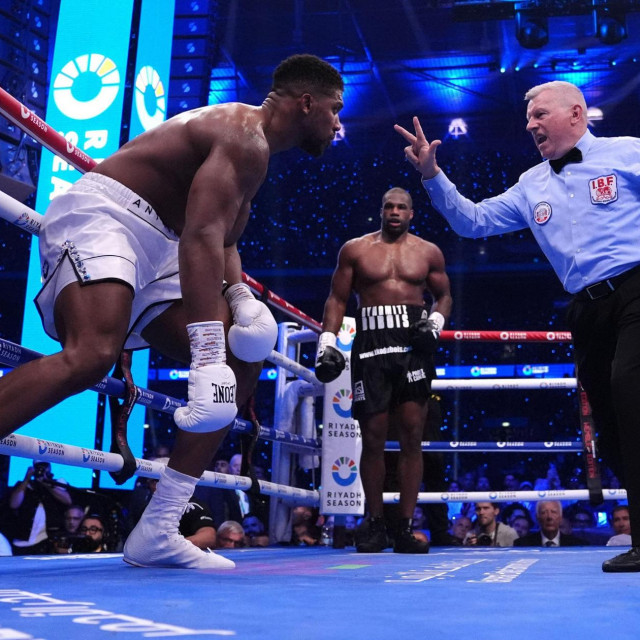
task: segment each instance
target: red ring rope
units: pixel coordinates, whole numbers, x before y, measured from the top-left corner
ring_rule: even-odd
[[[562,331],[494,331],[448,330],[441,332],[440,339],[448,341],[509,342],[518,342],[522,341],[531,342],[560,342],[571,341],[572,337],[570,332]]]

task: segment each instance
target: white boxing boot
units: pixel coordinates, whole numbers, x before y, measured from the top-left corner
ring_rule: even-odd
[[[235,562],[209,551],[203,551],[182,536],[178,530],[180,520],[199,480],[166,467],[153,495],[140,520],[128,537],[124,546],[124,559],[127,563],[141,567],[163,567],[193,569],[230,569],[235,567]]]

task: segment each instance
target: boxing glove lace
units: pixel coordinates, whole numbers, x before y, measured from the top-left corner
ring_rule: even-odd
[[[231,423],[237,414],[236,399],[236,380],[232,369],[226,364],[224,326],[220,321],[205,322],[187,324],[192,359],[188,381],[188,402],[186,407],[180,407],[174,411],[174,421],[180,429],[190,432],[200,433],[216,431],[222,429]]]
[[[335,348],[336,342],[336,335],[330,332],[324,332],[319,336],[315,367],[315,374],[319,381],[323,383],[329,383],[336,379],[345,368],[345,358],[341,351]]]
[[[224,294],[232,313],[234,323],[229,330],[228,339],[231,352],[238,358],[246,362],[261,362],[271,353],[277,338],[278,328],[273,316],[265,304],[255,299],[249,288],[246,284],[240,283],[229,286]]]

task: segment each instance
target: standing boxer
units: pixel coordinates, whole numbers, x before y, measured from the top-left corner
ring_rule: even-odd
[[[260,107],[234,103],[203,107],[176,116],[129,142],[53,201],[46,213],[40,239],[43,287],[36,300],[46,331],[63,344],[63,351],[22,365],[0,380],[0,438],[7,435],[56,403],[99,382],[109,371],[123,349],[150,346],[178,361],[191,362],[187,407],[177,409],[174,417],[179,429],[170,461],[146,510],[125,544],[124,559],[133,565],[193,568],[233,568],[232,561],[199,549],[177,533],[180,517],[201,475],[221,443],[237,411],[248,398],[258,378],[262,360],[271,352],[278,330],[269,310],[241,283],[242,269],[237,244],[249,217],[251,200],[264,180],[271,154],[296,147],[319,157],[331,143],[341,126],[338,114],[342,107],[343,80],[336,69],[317,57],[305,54],[288,57],[274,71],[272,89]]]
[[[348,241],[340,250],[323,316],[323,332],[319,338],[316,371],[319,380],[325,383],[335,379],[344,367],[344,358],[335,346],[350,294],[355,292],[358,302],[356,335],[352,349],[351,370],[353,400],[352,415],[359,421],[363,445],[360,470],[369,516],[366,536],[360,536],[356,546],[358,552],[380,552],[389,545],[383,515],[383,486],[385,475],[384,449],[390,422],[395,426],[400,442],[398,469],[400,492],[400,523],[393,550],[400,553],[426,553],[429,549],[428,543],[417,540],[412,534],[411,523],[423,472],[421,444],[432,380],[435,376],[433,357],[440,333],[451,312],[452,300],[443,254],[437,246],[408,232],[413,213],[411,195],[403,189],[393,187],[382,197],[381,230]],[[425,309],[425,291],[434,299],[429,310]]]

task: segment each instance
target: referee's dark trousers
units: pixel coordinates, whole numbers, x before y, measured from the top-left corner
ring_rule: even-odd
[[[598,437],[598,447],[604,461],[619,478],[628,495],[633,546],[640,546],[640,267],[635,267],[620,276],[591,286],[575,295],[569,307],[567,319],[572,333],[578,376],[589,400]]]

